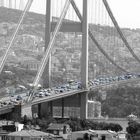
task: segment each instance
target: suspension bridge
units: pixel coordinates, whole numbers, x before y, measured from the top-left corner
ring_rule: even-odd
[[[46,17],[45,40],[45,52],[40,64],[40,66],[34,79],[32,87],[28,95],[23,95],[24,100],[20,104],[22,111],[21,110],[22,115],[32,116],[32,113],[35,108],[40,117],[43,111],[47,114],[54,114],[56,110],[55,109],[59,106],[59,110],[62,117],[68,116],[72,112],[76,117],[78,112],[78,117],[84,118],[88,118],[88,94],[90,91],[102,88],[106,88],[118,84],[125,84],[131,82],[135,82],[139,81],[140,76],[137,70],[136,72],[136,67],[128,69],[129,64],[125,64],[125,54],[122,54],[122,50],[128,53],[138,67],[139,69],[140,58],[139,60],[138,54],[135,49],[131,47],[132,44],[128,42],[124,34],[120,28],[118,23],[114,16],[108,3],[106,0],[91,0],[87,1],[83,0],[81,4],[81,10],[77,5],[76,0],[62,0],[59,4],[57,0],[46,0]],[[59,88],[57,87],[51,87],[51,63],[52,51],[56,44],[57,37],[60,32],[68,35],[68,41],[72,34],[78,34],[79,39],[81,40],[79,47],[81,51],[78,69],[80,70],[79,77],[80,77],[77,82],[67,83],[68,81]],[[17,25],[17,27],[11,38],[11,40],[0,64],[0,73],[2,72],[10,50],[11,50],[19,31],[23,21],[33,2],[33,0],[28,0],[25,6],[22,14]],[[19,102],[16,102],[12,104],[7,104],[0,108],[0,115],[5,114],[9,112],[15,112],[18,105],[19,107]],[[38,91],[38,86],[42,78],[43,82],[43,89]],[[104,29],[100,27],[105,27],[109,29],[105,30],[103,35],[102,33]],[[66,109],[67,107],[71,108],[66,115]],[[72,45],[76,44],[76,37],[75,40],[71,43]],[[96,60],[91,65],[90,59]],[[1,100],[9,101],[8,97]],[[101,75],[108,75],[106,79]],[[73,111],[73,107],[77,107],[77,110]],[[46,93],[47,96],[43,96],[42,92]],[[110,38],[104,38],[107,34]],[[90,53],[91,50],[96,53]],[[89,41],[91,46],[89,48]],[[99,66],[101,62],[103,65]],[[92,65],[93,70],[90,69]],[[92,76],[90,75],[92,70]],[[38,96],[39,92],[41,94]],[[38,97],[42,96],[42,98]]]

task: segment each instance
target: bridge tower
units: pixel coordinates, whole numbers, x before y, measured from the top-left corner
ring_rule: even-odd
[[[88,86],[88,11],[87,13],[88,5],[88,0],[83,0],[83,19],[81,25],[82,23],[82,48],[81,63],[81,79],[82,87],[87,88]]]
[[[46,21],[45,36],[45,50],[46,50],[50,41],[51,35],[51,0],[46,0]],[[48,61],[48,62],[43,73],[43,87],[47,88],[50,87],[51,87],[51,54]]]
[[[81,67],[81,83],[83,88],[86,89],[88,88],[88,11],[87,13],[88,5],[88,0],[83,0],[83,7],[82,5],[83,11],[83,17],[81,22],[77,23],[72,23],[66,22],[68,23],[62,23],[62,25],[60,31],[61,32],[81,32],[82,36],[82,42]],[[47,0],[46,3],[46,21],[45,38],[45,50],[46,50],[50,41],[51,33],[51,31],[52,33],[56,24],[52,21],[51,23],[51,0]],[[43,87],[46,88],[50,87],[51,85],[51,58],[50,56],[48,63],[45,68],[44,72],[43,73]],[[80,114],[81,118],[87,118],[87,113],[88,107],[87,109],[88,99],[88,94],[86,93],[82,93],[81,95],[80,93],[81,99],[81,108]],[[72,0],[71,3],[78,17],[78,12],[75,10],[78,9],[76,3]],[[74,5],[72,4],[73,2],[74,4]]]
[[[81,32],[82,36],[82,44],[81,67],[81,79],[82,87],[86,89],[87,87],[88,89],[88,13],[87,15],[88,3],[87,5],[88,1],[87,0],[83,0],[83,17],[81,22],[77,23],[63,23],[61,28],[60,31],[61,32]],[[48,45],[50,41],[51,32],[54,30],[54,25],[56,25],[57,24],[52,21],[51,23],[51,0],[47,0],[46,9],[46,22],[45,39],[45,50],[46,50]],[[51,73],[50,58],[48,63],[49,64],[47,64],[43,74],[43,87],[45,87],[46,88],[51,86]],[[72,2],[76,3],[72,0],[71,2]],[[76,12],[77,15],[77,11],[74,12]],[[78,9],[77,6],[76,8]],[[74,8],[75,11],[75,8],[73,7]],[[73,6],[73,3],[72,5]],[[76,7],[76,4],[75,5]]]

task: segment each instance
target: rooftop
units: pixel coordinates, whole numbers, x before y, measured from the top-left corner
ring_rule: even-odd
[[[29,130],[21,130],[23,131],[13,132],[8,134],[8,136],[13,136],[26,137],[53,137],[54,135],[49,133],[41,132],[43,131]]]
[[[47,130],[63,130],[64,126],[68,126],[68,124],[63,124],[51,123],[48,128]]]

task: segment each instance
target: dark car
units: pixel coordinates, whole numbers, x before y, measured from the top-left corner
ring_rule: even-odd
[[[17,100],[22,100],[22,98],[19,94],[16,99]]]

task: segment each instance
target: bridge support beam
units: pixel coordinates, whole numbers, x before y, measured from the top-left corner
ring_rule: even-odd
[[[62,99],[61,102],[62,100],[61,106],[62,104],[62,118],[64,118],[64,98],[62,98]]]
[[[83,119],[87,119],[88,115],[87,117],[88,111],[88,94],[87,93],[83,93],[81,94],[80,105],[80,118]]]
[[[25,115],[29,118],[32,118],[32,106],[31,105],[27,105],[25,106],[21,106],[21,117],[24,117]]]
[[[77,94],[63,98],[60,98],[52,101],[48,101],[34,105],[33,106],[32,111],[33,109],[33,113],[31,114],[38,114],[39,119],[40,118],[44,117],[47,118],[51,117],[58,118],[64,118],[75,117],[79,118],[86,119],[89,117],[88,114],[88,92],[84,92]]]
[[[42,110],[41,112],[41,106],[42,106],[40,102],[38,105],[38,117],[41,118],[42,116],[42,112],[41,114]]]
[[[83,0],[83,18],[81,22],[82,23],[67,23],[63,24],[62,29],[61,27],[60,32],[71,32],[73,31],[76,32],[81,32],[82,34],[82,47],[81,64],[81,81],[83,89],[88,87],[88,11],[87,13],[88,6],[88,2],[87,0]],[[51,16],[51,0],[47,0],[46,11],[46,22],[45,39],[45,45],[46,49],[50,41],[50,39],[51,33],[55,25],[56,24],[54,24],[50,22]],[[46,88],[51,86],[51,76],[50,59],[44,71],[43,78],[43,87],[45,87]],[[75,8],[73,7],[75,11],[78,16],[79,18],[79,16]],[[71,28],[73,30],[71,31]]]
[[[33,105],[33,110],[32,108],[33,112],[33,116],[35,114],[38,114],[36,115],[40,118],[45,118],[43,117],[47,118],[52,117],[52,101],[47,102],[40,103],[37,105]]]
[[[82,28],[82,48],[81,63],[81,80],[82,86],[83,88],[87,88],[88,86],[88,11],[87,13],[88,5],[88,0],[83,0],[83,13]]]

